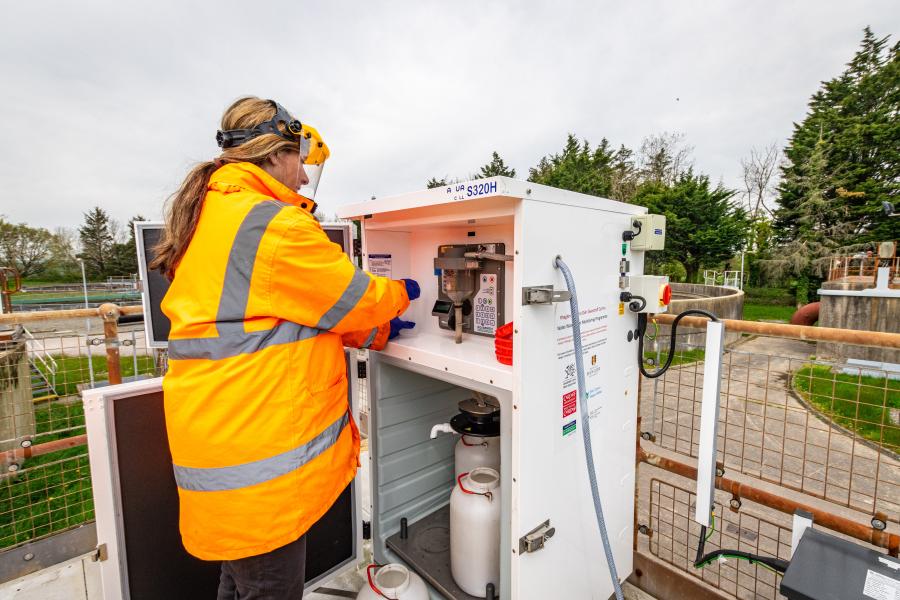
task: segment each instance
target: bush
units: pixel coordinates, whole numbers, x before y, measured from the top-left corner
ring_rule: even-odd
[[[744,287],[745,303],[751,304],[764,305],[796,306],[796,302],[795,297],[789,289],[781,288],[759,287]]]
[[[673,260],[664,263],[654,268],[654,273],[661,275],[665,275],[669,277],[670,281],[675,282],[684,282],[687,276],[684,266],[679,261]]]

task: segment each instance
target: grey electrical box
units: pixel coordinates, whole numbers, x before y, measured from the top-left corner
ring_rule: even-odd
[[[665,246],[666,218],[664,215],[648,214],[637,216],[633,218],[633,223],[638,225],[634,228],[640,230],[631,241],[631,250],[663,250]]]
[[[812,528],[808,528],[804,533],[791,559],[790,564],[781,582],[780,593],[790,600],[868,600],[886,598],[895,598],[900,590],[900,560]]]

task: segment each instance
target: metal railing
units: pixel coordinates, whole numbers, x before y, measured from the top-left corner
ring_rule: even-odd
[[[744,271],[734,270],[720,272],[716,270],[707,270],[703,271],[704,284],[714,286],[718,285],[740,289],[743,289],[743,283],[742,279]]]
[[[22,326],[22,335],[28,342],[28,350],[32,365],[32,371],[37,370],[37,374],[42,378],[49,387],[49,391],[55,394],[56,380],[56,375],[59,368],[58,362],[47,349],[44,338],[36,338],[31,331]]]
[[[814,514],[816,526],[896,556],[900,546],[900,381],[887,372],[852,366],[817,354],[813,340],[889,348],[900,348],[900,334],[879,333],[725,320],[726,331],[748,334],[725,352],[722,365],[717,454],[716,533],[706,544],[711,548],[737,549],[786,559],[790,558],[791,513],[800,508]],[[642,378],[640,408],[641,438],[638,442],[638,458],[636,562],[646,571],[662,564],[674,573],[686,575],[700,587],[690,592],[699,598],[699,590],[714,590],[734,598],[779,598],[780,576],[754,564],[733,560],[711,564],[697,570],[693,564],[700,528],[692,519],[704,364],[703,349],[679,343],[671,369],[659,379]],[[632,577],[638,585],[662,597],[676,597],[672,587],[660,589],[662,578]],[[645,346],[645,357],[664,360],[670,339],[662,338]],[[702,329],[705,319],[685,317],[680,324]],[[671,324],[672,316],[658,316],[661,324]]]
[[[107,305],[100,309],[36,313],[18,313],[0,316],[0,324],[28,324],[7,340],[0,342],[0,500],[0,558],[5,550],[36,541],[79,526],[94,519],[89,462],[87,455],[85,423],[80,391],[91,386],[119,383],[132,377],[158,376],[164,366],[163,356],[145,346],[141,325],[118,327],[117,318],[121,312],[135,313],[141,310]],[[88,327],[77,331],[62,329],[75,323],[85,325],[84,317]],[[40,381],[46,381],[51,390],[39,388]],[[4,574],[12,571],[0,565]]]
[[[858,278],[871,280],[873,284],[879,267],[890,267],[889,276],[891,282],[900,272],[900,256],[884,259],[874,255],[859,255],[831,257],[829,261],[828,281],[832,281],[844,279],[848,280]]]

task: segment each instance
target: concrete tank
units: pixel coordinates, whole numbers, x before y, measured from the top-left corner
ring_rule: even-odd
[[[900,333],[900,289],[893,287],[872,288],[872,278],[847,277],[840,280],[825,282],[819,291],[821,306],[818,326],[827,327],[895,333]],[[900,364],[900,350],[884,348],[871,348],[842,344],[819,342],[816,349],[817,355],[838,360],[857,359],[879,363]]]
[[[675,315],[689,309],[701,309],[712,313],[721,318],[742,320],[743,314],[744,292],[739,289],[730,287],[685,283],[671,283],[673,298],[669,306],[669,313]],[[704,330],[685,328],[679,327],[677,347],[681,349],[704,346]],[[742,337],[739,332],[726,332],[726,344],[736,343]],[[660,326],[660,335],[666,338],[659,341],[668,345],[669,326]]]

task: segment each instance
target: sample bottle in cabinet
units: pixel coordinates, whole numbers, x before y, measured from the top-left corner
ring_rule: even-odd
[[[382,600],[386,597],[392,600],[430,600],[426,585],[423,579],[402,565],[392,563],[379,568],[373,576],[371,572],[374,566],[370,566],[369,581],[362,587],[357,596],[357,600]]]
[[[463,473],[471,472],[478,467],[487,467],[499,472],[500,468],[500,437],[480,437],[461,435],[455,447],[455,473],[457,477]]]
[[[450,509],[450,537],[451,573],[458,586],[469,595],[485,598],[487,584],[493,584],[499,592],[500,564],[500,475],[496,470],[486,467],[480,467],[458,476],[456,486],[451,494]]]

